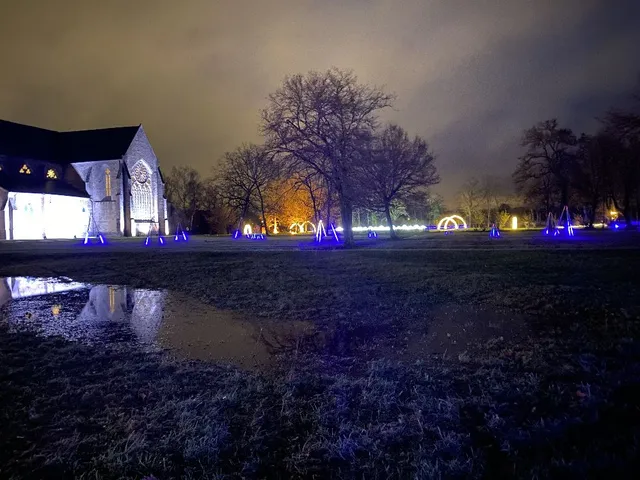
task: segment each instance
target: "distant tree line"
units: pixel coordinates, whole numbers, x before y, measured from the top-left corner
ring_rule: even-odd
[[[640,107],[640,98],[636,96],[634,105],[626,109],[610,109],[600,121],[600,126],[596,133],[576,136],[571,129],[561,126],[555,118],[538,123],[524,132],[521,144],[526,149],[513,175],[517,190],[522,196],[527,206],[545,216],[548,212],[559,213],[563,206],[568,205],[574,214],[579,215],[587,226],[591,226],[603,217],[609,208],[615,209],[624,219],[628,228],[632,228],[632,221],[638,218],[640,203]]]
[[[390,227],[391,237],[397,236],[392,226],[397,219],[416,219],[419,214],[424,222],[430,210],[441,209],[441,200],[430,195],[429,187],[439,182],[433,155],[426,141],[417,136],[412,138],[403,128],[395,124],[379,125],[378,112],[392,105],[394,97],[379,88],[361,84],[353,73],[333,68],[325,72],[315,72],[287,77],[279,89],[269,96],[267,107],[261,113],[261,131],[264,137],[263,145],[244,144],[224,155],[222,164],[209,179],[202,179],[196,171],[188,167],[173,168],[167,180],[167,195],[175,210],[176,217],[185,227],[193,230],[199,217],[204,219],[210,233],[230,233],[247,222],[258,222],[268,234],[287,230],[291,224],[305,221],[335,223],[340,219],[346,246],[353,243],[352,221],[362,224],[363,216],[370,220],[383,221]]]

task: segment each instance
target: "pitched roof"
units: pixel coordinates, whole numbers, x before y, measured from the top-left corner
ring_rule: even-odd
[[[3,188],[10,192],[35,193],[41,193],[55,195],[61,195],[81,197],[90,197],[85,189],[81,189],[62,179],[58,180],[50,180],[45,178],[44,175],[21,175],[19,176],[6,174],[4,171],[0,171],[0,188]]]
[[[125,154],[138,131],[140,126],[130,126],[91,130],[58,132],[2,120],[0,120],[0,155],[18,158],[40,160],[64,164],[119,159]]]

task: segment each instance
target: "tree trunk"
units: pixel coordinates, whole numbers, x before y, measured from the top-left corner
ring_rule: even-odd
[[[310,196],[312,202],[313,212],[314,210],[315,223],[317,226],[319,219],[320,221],[320,212],[318,211],[318,207],[315,195],[312,188],[309,188]]]
[[[598,209],[599,197],[595,195],[592,199],[591,206],[590,204],[591,211],[589,219],[589,228],[591,229],[595,228],[594,225],[596,223],[597,207]]]
[[[342,222],[344,243],[345,247],[354,247],[354,242],[352,226],[352,206],[350,201],[341,196],[340,203]]]
[[[263,224],[265,228],[265,235],[269,236],[267,221],[265,211],[263,196],[262,195],[260,189],[258,189],[257,192],[260,200],[260,204],[262,220]]]
[[[238,221],[237,230],[241,231],[243,232],[242,223],[246,215],[250,202],[250,196],[247,196],[245,199],[242,210],[241,215]]]
[[[564,206],[568,206],[569,196],[568,186],[567,182],[563,181],[561,189],[561,198],[562,206],[564,209]]]
[[[390,238],[394,239],[398,238],[396,233],[393,227],[392,219],[390,209],[390,205],[387,201],[384,206],[385,214],[389,228],[390,236]]]

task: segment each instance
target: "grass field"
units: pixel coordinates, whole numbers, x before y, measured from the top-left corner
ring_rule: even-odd
[[[305,321],[315,325],[312,335],[279,341],[278,361],[267,369],[247,370],[220,363],[179,360],[161,353],[151,354],[118,343],[97,347],[24,333],[10,333],[0,320],[0,478],[8,478],[272,478],[539,478],[634,477],[640,456],[640,235],[636,232],[579,232],[576,238],[551,240],[535,232],[505,233],[500,240],[490,240],[486,233],[414,234],[398,241],[360,239],[359,249],[317,248],[302,238],[271,238],[263,242],[222,238],[192,238],[188,244],[144,247],[139,240],[114,241],[111,245],[83,247],[55,241],[0,243],[0,276],[66,276],[78,281],[172,290],[220,309],[234,311],[266,330],[282,322]]]

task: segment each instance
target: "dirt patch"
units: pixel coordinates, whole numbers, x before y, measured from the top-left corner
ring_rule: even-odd
[[[476,351],[484,346],[506,341],[511,342],[518,341],[530,336],[532,332],[529,323],[531,319],[527,316],[504,310],[475,306],[446,304],[434,308],[427,313],[425,317],[426,329],[420,334],[407,337],[407,345],[405,355],[410,358],[418,358],[433,355],[440,355],[444,358],[462,358],[470,356]]]

